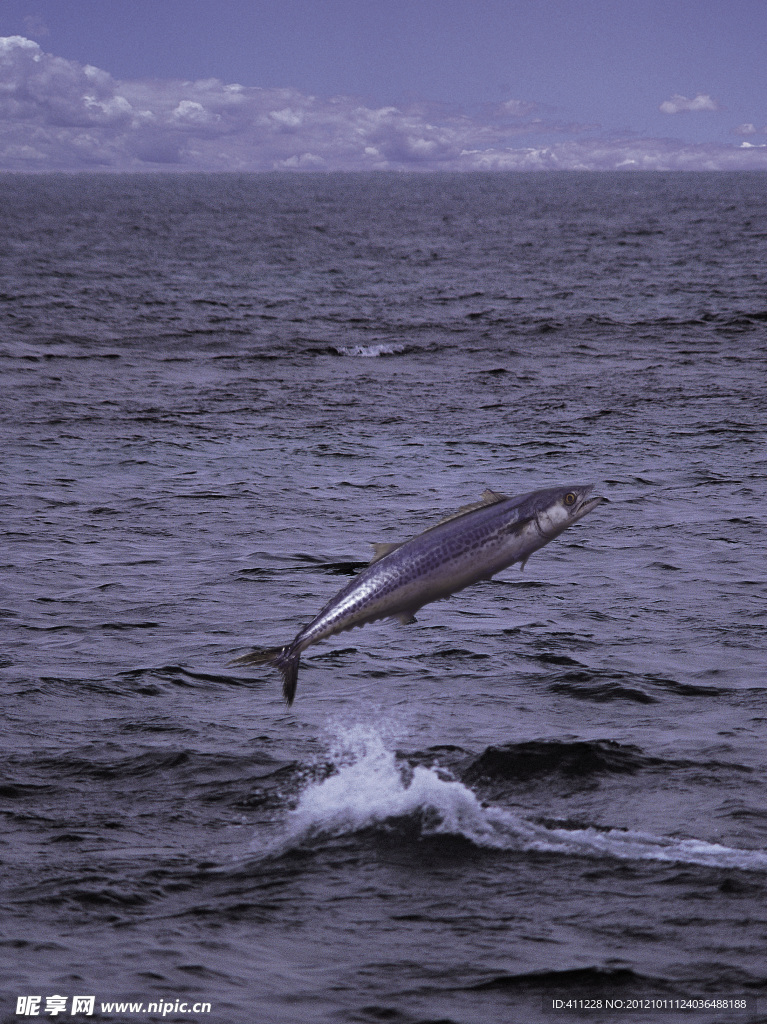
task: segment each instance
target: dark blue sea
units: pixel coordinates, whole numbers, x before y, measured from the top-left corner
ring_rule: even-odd
[[[552,1024],[558,1021],[754,1023],[767,1020],[767,542],[767,176],[762,174],[548,174],[540,175],[0,175],[0,692],[0,1019],[249,1024]],[[303,657],[295,705],[285,708],[277,671],[228,664],[254,646],[284,644],[370,559],[370,542],[405,540],[491,488],[504,493],[591,482],[609,500],[528,562],[419,612],[417,624],[377,623],[311,647]]]

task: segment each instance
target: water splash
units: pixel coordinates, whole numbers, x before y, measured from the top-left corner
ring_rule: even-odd
[[[482,849],[699,865],[744,870],[767,871],[767,852],[733,848],[695,838],[680,839],[627,830],[590,827],[575,829],[541,824],[498,806],[484,804],[472,790],[440,768],[419,766],[413,768],[402,762],[377,729],[363,724],[339,728],[329,754],[336,773],[319,781],[310,782],[301,793],[296,807],[288,813],[285,831],[278,848],[268,851],[273,855],[314,843],[325,837],[335,837],[386,824],[402,818],[418,818],[422,836],[461,836]]]
[[[438,832],[473,835],[483,822],[483,809],[475,794],[460,782],[447,779],[438,770],[418,766],[411,770],[397,761],[396,755],[377,730],[367,726],[354,726],[339,731],[333,757],[339,772],[303,790],[295,810],[290,813],[288,826],[290,834],[296,839],[319,834],[339,834],[382,823],[390,819],[426,812],[436,823],[431,827]]]

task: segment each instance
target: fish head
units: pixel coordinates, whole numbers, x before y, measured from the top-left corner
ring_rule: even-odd
[[[557,536],[570,526],[577,522],[600,504],[607,499],[601,496],[592,496],[593,484],[544,489],[535,494],[536,501],[535,518],[540,532],[548,541]]]

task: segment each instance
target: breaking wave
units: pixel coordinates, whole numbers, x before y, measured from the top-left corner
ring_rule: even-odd
[[[543,824],[482,800],[468,787],[443,768],[404,763],[375,728],[359,725],[340,729],[331,753],[332,774],[309,783],[300,793],[296,806],[288,813],[284,834],[265,854],[272,857],[331,838],[375,828],[394,828],[404,819],[417,822],[419,838],[446,836],[463,838],[479,848],[498,851],[527,852],[638,861],[653,861],[767,872],[767,852],[733,848],[695,838],[679,839],[628,830],[593,826],[572,828],[559,823]]]
[[[347,356],[354,356],[364,358],[373,358],[397,355],[401,354],[407,351],[407,346],[403,344],[391,343],[377,343],[366,345],[361,344],[350,346],[334,346],[334,350],[337,354]]]

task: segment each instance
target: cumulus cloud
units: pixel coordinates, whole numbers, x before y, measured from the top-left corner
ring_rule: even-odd
[[[451,165],[468,145],[500,141],[503,131],[457,114],[441,115],[434,120],[426,108],[368,107],[349,97],[322,99],[291,89],[248,88],[211,79],[189,82],[169,80],[117,81],[108,72],[46,54],[37,43],[19,36],[0,40],[0,167],[42,164],[67,168],[75,158],[94,164],[127,168],[156,163],[212,169],[251,169],[340,167],[352,169]],[[513,100],[506,112],[520,118],[524,108]]]
[[[479,170],[767,167],[767,153],[753,146],[691,146],[653,139],[607,140],[598,136],[598,126],[546,121],[540,106],[516,99],[470,114],[427,104],[371,107],[348,95],[322,99],[291,88],[246,87],[212,78],[199,80],[116,80],[108,71],[53,56],[29,39],[18,36],[0,39],[0,170],[150,169],[246,171],[291,170]],[[718,109],[711,97],[699,96],[692,100],[674,96],[668,103],[680,109]]]
[[[670,99],[663,102],[659,105],[659,110],[666,114],[675,114],[683,112],[712,111],[717,111],[721,109],[719,104],[708,94],[697,93],[695,97],[691,99],[679,94],[674,94]]]
[[[38,44],[23,37],[0,38],[0,118],[7,123],[43,125],[54,127],[84,127],[116,121],[122,123],[131,111],[131,105],[116,89],[110,75],[94,67],[84,66],[42,53]]]

